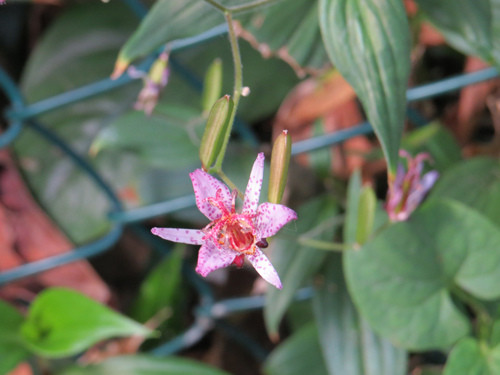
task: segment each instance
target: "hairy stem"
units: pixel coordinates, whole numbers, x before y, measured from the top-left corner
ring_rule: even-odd
[[[285,1],[283,0],[257,0],[257,1],[230,7],[228,9],[233,15],[236,14],[243,13],[264,6],[270,5],[273,3],[280,1]]]

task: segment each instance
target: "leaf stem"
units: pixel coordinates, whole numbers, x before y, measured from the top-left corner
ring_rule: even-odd
[[[231,190],[237,190],[239,198],[243,200],[244,200],[244,195],[229,178],[220,168],[218,169],[214,168],[209,171],[211,172],[215,172]]]
[[[256,1],[240,5],[229,7],[228,10],[233,14],[237,14],[246,12],[262,6],[270,5],[275,2],[282,1],[284,0],[258,0]]]
[[[349,247],[344,244],[318,240],[310,239],[302,237],[298,237],[298,243],[310,247],[320,250],[340,252],[342,252],[349,249]]]
[[[459,299],[463,302],[467,304],[474,312],[476,316],[477,320],[477,325],[476,330],[477,336],[479,341],[486,342],[490,338],[493,321],[492,318],[487,310],[480,301],[465,291],[461,289],[458,285],[451,286],[451,292]]]

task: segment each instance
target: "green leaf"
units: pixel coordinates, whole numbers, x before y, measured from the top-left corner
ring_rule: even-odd
[[[360,318],[351,300],[345,284],[342,268],[341,256],[337,254],[329,254],[323,273],[323,281],[317,289],[313,297],[313,303],[322,351],[330,374],[355,375],[402,375],[406,373],[407,366],[406,362],[407,354],[405,350],[395,347],[388,341],[373,332],[367,322]]]
[[[31,55],[22,76],[22,90],[30,103],[72,90],[100,79],[107,78],[119,48],[136,25],[136,18],[124,3],[81,2],[69,4],[44,34]],[[74,242],[82,243],[101,235],[111,228],[107,216],[110,206],[107,198],[88,176],[82,171],[54,145],[43,140],[38,133],[26,127],[13,145],[25,177],[38,200]],[[134,102],[139,88],[138,83],[64,107],[38,117],[38,120],[61,137],[78,153],[86,156],[91,141],[103,126]],[[135,185],[137,174],[142,173],[144,167],[129,155],[108,154],[93,160],[93,164],[117,191]]]
[[[297,290],[301,288],[318,269],[327,253],[298,243],[296,237],[300,237],[324,241],[331,241],[337,228],[335,221],[337,214],[337,204],[331,197],[323,196],[310,201],[298,210],[297,231],[289,231],[283,230],[273,238],[271,243],[273,247],[272,260],[283,284],[283,290],[269,288],[267,292],[264,314],[268,331],[271,335],[276,335],[278,331],[278,326],[288,307],[293,300]]]
[[[431,22],[445,37],[450,44],[459,50],[469,55],[477,55],[487,61],[491,61],[491,53],[493,48],[492,39],[492,14],[490,2],[494,2],[496,0],[443,0],[439,1],[427,0],[417,0],[419,7],[425,14]]]
[[[156,1],[150,10],[130,39],[125,43],[120,51],[115,68],[117,72],[122,72],[132,60],[146,55],[161,46],[173,40],[194,36],[225,22],[222,13],[203,1],[195,0],[185,0],[181,1]]]
[[[343,235],[344,243],[351,244],[356,242],[356,236],[358,219],[359,209],[359,203],[362,187],[362,182],[361,171],[358,169],[353,172],[350,178],[348,186],[346,207],[345,222],[343,228]]]
[[[163,259],[163,261],[154,268],[143,282],[140,288],[139,295],[133,306],[131,317],[139,322],[144,323],[150,319],[162,309],[168,309],[169,317],[174,313],[173,309],[175,303],[178,299],[181,286],[181,281],[182,255],[185,245],[177,245],[174,251]]]
[[[264,372],[268,375],[301,375],[305,374],[312,375],[327,375],[328,373],[321,353],[321,349],[318,340],[318,330],[315,324],[311,323],[298,331],[275,349],[267,359],[264,365]]]
[[[457,165],[442,175],[431,192],[428,200],[448,198],[456,200],[480,212],[494,223],[500,226],[500,198],[500,162],[486,157],[478,157],[466,161]]]
[[[358,309],[374,329],[400,346],[410,349],[446,348],[468,333],[470,328],[468,320],[453,303],[450,294],[450,289],[458,287],[481,299],[493,299],[500,296],[500,290],[496,287],[500,281],[500,235],[496,226],[476,211],[453,201],[436,201],[425,205],[415,212],[408,221],[393,224],[368,243],[359,251],[350,251],[345,254],[344,261],[348,285]]]
[[[31,350],[44,357],[63,357],[79,353],[100,341],[114,337],[139,336],[146,336],[152,334],[149,329],[123,316],[79,293],[71,290],[59,288],[53,288],[40,293],[30,307],[27,319],[21,327],[21,333],[26,343]]]
[[[368,118],[374,129],[382,146],[390,171],[395,174],[398,161],[398,155],[405,117],[407,83],[410,70],[410,50],[411,42],[408,22],[403,3],[399,0],[320,0],[320,24],[324,42],[329,56],[334,65],[355,90],[362,103]]]
[[[25,346],[22,338],[20,334],[20,328],[24,320],[23,316],[13,307],[6,303],[0,300],[0,373],[5,374],[9,373],[13,369],[21,362],[30,356],[30,353]]]
[[[430,163],[432,169],[442,172],[450,168],[459,162],[463,160],[461,153],[461,149],[457,142],[451,133],[438,122],[434,122],[412,132],[403,138],[402,143],[402,148],[408,151],[413,155],[423,152],[428,152],[431,156],[432,160]]]
[[[198,160],[198,150],[203,132],[204,119],[193,109],[167,105],[158,105],[151,116],[147,116],[141,111],[128,111],[104,128],[95,138],[90,149],[92,154],[96,154],[102,150],[125,150],[132,151],[150,166],[178,169],[196,164]]]
[[[62,371],[57,375],[109,375],[113,374],[128,375],[195,375],[230,375],[223,371],[212,368],[206,365],[189,359],[172,357],[165,358],[161,358],[144,355],[135,355],[133,356],[124,356],[114,357],[107,360],[100,364],[83,367],[73,367]]]
[[[328,58],[321,37],[318,19],[318,2],[307,0],[291,0],[278,2],[259,11],[238,18],[246,32],[241,36],[250,41],[255,48],[262,53],[264,57],[275,55],[286,61],[295,69],[299,76],[303,76],[307,72],[324,68],[328,63]]]
[[[476,340],[468,337],[463,339],[455,346],[450,354],[444,370],[443,375],[496,375],[500,373],[500,346],[489,348],[482,345]]]

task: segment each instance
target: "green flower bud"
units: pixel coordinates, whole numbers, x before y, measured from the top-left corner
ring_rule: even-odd
[[[219,155],[223,146],[225,137],[229,124],[234,106],[233,101],[229,95],[226,95],[217,100],[211,109],[208,118],[207,123],[200,147],[199,154],[203,170],[207,171],[214,163]]]
[[[275,142],[273,147],[271,159],[271,165],[268,195],[268,202],[277,204],[280,203],[285,189],[291,153],[292,140],[286,129],[278,137]]]
[[[219,59],[215,59],[208,69],[204,79],[204,87],[202,95],[202,107],[204,115],[208,114],[213,105],[220,96],[222,88],[222,61]]]
[[[356,243],[360,245],[364,244],[369,238],[372,233],[375,213],[377,202],[375,193],[373,189],[369,186],[364,186],[360,194],[358,212],[358,219],[356,233]]]

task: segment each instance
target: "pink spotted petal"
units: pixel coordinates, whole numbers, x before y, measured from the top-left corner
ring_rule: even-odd
[[[214,177],[197,168],[194,172],[190,173],[190,178],[191,178],[196,199],[196,204],[199,210],[208,218],[212,221],[221,217],[222,215],[221,210],[217,207],[208,203],[206,200],[207,198],[216,197],[216,193],[220,189],[223,203],[229,211],[231,207],[232,201],[231,194],[226,185]]]
[[[198,263],[196,268],[196,272],[205,277],[211,272],[217,269],[225,267],[230,265],[239,253],[233,250],[225,248],[220,249],[210,240],[205,242],[205,243],[200,249],[198,257]]]
[[[172,228],[158,228],[156,227],[151,229],[151,233],[160,237],[164,239],[169,240],[175,242],[198,245],[203,244],[204,233],[199,230],[186,229]]]
[[[252,214],[256,213],[259,202],[260,195],[262,182],[263,178],[264,164],[264,153],[259,153],[255,162],[254,163],[247,186],[245,193],[244,201],[243,206],[242,213],[247,214]]]
[[[264,203],[258,206],[256,223],[257,231],[257,236],[260,238],[267,238],[274,235],[285,225],[290,221],[297,219],[297,214],[291,209],[285,206],[278,204]]]
[[[273,285],[278,289],[282,289],[282,284],[278,274],[269,260],[258,247],[256,250],[253,255],[247,255],[247,258],[249,261],[260,275],[260,276]]]

